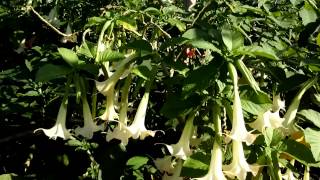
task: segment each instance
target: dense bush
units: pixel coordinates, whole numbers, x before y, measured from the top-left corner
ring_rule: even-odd
[[[56,0],[30,0],[26,1],[4,0],[0,2],[0,104],[0,178],[53,179],[213,179],[319,179],[320,146],[318,140],[320,136],[320,101],[318,73],[320,69],[319,2],[312,0],[257,0],[253,1],[201,0],[193,4],[189,2],[130,0],[121,1],[83,0],[72,1]]]

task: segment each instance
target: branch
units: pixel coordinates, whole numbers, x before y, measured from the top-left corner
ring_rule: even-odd
[[[40,20],[48,26],[54,31],[60,35],[65,37],[69,37],[73,35],[71,34],[66,34],[62,32],[55,27],[51,24],[45,19],[31,6],[27,6],[27,10],[31,10]]]

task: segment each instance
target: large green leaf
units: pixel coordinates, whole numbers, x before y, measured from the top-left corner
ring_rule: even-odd
[[[136,20],[130,17],[126,16],[124,16],[120,17],[118,20],[117,18],[116,24],[121,26],[125,29],[131,31],[136,32],[137,28],[137,25]]]
[[[78,65],[79,59],[75,52],[69,49],[65,48],[58,48],[58,51],[62,57],[67,63],[73,67],[76,67],[74,66]]]
[[[109,50],[107,50],[103,52],[100,60],[101,62],[110,61],[116,61],[121,60],[125,58],[125,55],[122,53],[115,51]]]
[[[226,46],[230,52],[231,51],[234,50],[244,45],[244,40],[243,36],[240,32],[235,30],[230,27],[226,26],[228,27],[224,27],[221,32],[223,41]]]
[[[217,59],[212,61],[211,61],[208,65],[200,67],[200,68],[193,71],[189,71],[187,77],[184,82],[184,85],[182,89],[182,93],[183,97],[186,97],[195,92],[200,92],[210,86],[213,81],[217,78],[219,71],[224,62],[225,61]]]
[[[127,161],[126,165],[131,167],[131,168],[135,170],[138,169],[146,164],[147,164],[147,163],[149,159],[147,157],[141,156],[135,156],[131,158]]]
[[[151,45],[148,41],[144,40],[136,40],[127,44],[126,48],[130,49],[134,49],[138,51],[136,52],[139,52],[141,56],[146,56],[151,54],[153,50],[152,51],[152,47]]]
[[[192,39],[198,39],[198,40],[202,39],[204,40],[209,38],[208,34],[202,30],[194,28],[192,29],[190,29],[185,32],[182,36],[183,38]]]
[[[45,82],[50,81],[50,80],[63,77],[68,74],[72,72],[72,69],[68,67],[59,65],[47,64],[46,64],[39,69],[36,74],[36,81],[40,81]]]
[[[313,124],[319,128],[320,128],[320,113],[312,109],[305,109],[298,112],[298,114],[302,116],[313,123]]]
[[[204,176],[207,172],[209,168],[210,160],[210,156],[208,156],[202,153],[198,152],[193,154],[184,162],[183,167],[181,173],[182,176],[195,177],[199,177]]]
[[[309,4],[306,0],[304,5],[299,12],[299,14],[302,19],[302,20],[303,25],[306,25],[312,22],[315,22],[317,18],[317,14],[316,12],[310,4]]]
[[[319,144],[320,136],[320,130],[318,129],[319,130],[308,128],[304,131],[306,142],[310,144],[311,148],[311,151],[316,161],[320,161],[320,142]]]
[[[179,20],[179,19],[170,18],[167,20],[172,26],[176,26],[179,30],[180,32],[184,32],[186,29],[186,24]]]
[[[309,148],[303,144],[296,141],[292,139],[288,139],[284,140],[280,147],[277,149],[280,151],[286,153],[290,155],[303,164],[307,165],[316,162],[313,156],[313,154]],[[311,136],[313,137],[317,137],[316,143],[319,144],[319,136]],[[319,148],[319,147],[317,144],[317,148]],[[311,139],[314,140],[316,139]]]

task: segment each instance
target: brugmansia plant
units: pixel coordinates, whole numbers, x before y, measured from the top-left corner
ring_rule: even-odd
[[[3,56],[4,60],[0,75],[0,91],[1,113],[8,117],[3,118],[3,124],[9,123],[11,117],[30,121],[35,138],[22,155],[23,173],[14,171],[1,157],[15,158],[14,154],[0,155],[0,165],[4,164],[0,173],[8,176],[12,173],[38,179],[57,179],[61,177],[68,179],[195,179],[203,180],[250,179],[319,179],[320,155],[319,141],[320,133],[320,89],[319,82],[320,60],[319,2],[312,0],[273,1],[269,0],[248,1],[242,0],[201,0],[189,2],[132,0],[118,1],[49,1],[31,0],[18,2],[5,0],[0,6],[0,30],[8,33],[5,43],[0,42],[0,48],[5,48],[7,42],[12,50]],[[41,142],[60,149],[52,155],[42,155]],[[49,119],[57,119],[51,129],[38,128],[50,125]],[[60,167],[70,170],[70,177],[65,177]],[[48,166],[58,169],[46,174],[44,170]],[[40,132],[48,137],[44,143]],[[26,24],[13,24],[25,20]],[[0,139],[1,144],[10,138]],[[13,28],[11,32],[7,32],[6,27]],[[32,30],[24,26],[32,24]]]

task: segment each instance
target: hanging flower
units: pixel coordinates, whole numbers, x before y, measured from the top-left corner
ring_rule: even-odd
[[[98,126],[93,120],[90,109],[89,105],[85,96],[84,98],[83,96],[82,100],[83,106],[83,111],[84,125],[83,127],[79,127],[75,129],[75,133],[79,135],[81,135],[86,138],[91,139],[93,135],[94,132],[100,131],[104,129],[104,126],[102,125]]]
[[[241,102],[238,89],[238,79],[237,72],[234,66],[230,63],[229,64],[229,72],[233,82],[234,88],[234,93],[233,110],[232,129],[230,135],[227,136],[231,138],[231,139],[240,141],[244,142],[248,145],[252,144],[256,138],[256,135],[249,133],[246,128],[242,110]]]
[[[128,104],[128,100],[130,84],[132,79],[131,75],[129,74],[127,78],[123,87],[120,105],[119,122],[116,128],[115,128],[111,131],[112,130],[108,130],[106,137],[106,140],[109,141],[113,139],[117,139],[120,140],[123,145],[127,145],[130,137],[131,137],[129,132],[127,129],[127,122],[128,118],[127,116]]]
[[[183,164],[181,159],[179,159],[175,168],[174,169],[173,174],[174,175],[170,176],[166,173],[163,175],[162,180],[183,180],[182,176],[181,178],[180,176],[182,168],[182,166]]]
[[[207,174],[203,177],[199,178],[194,178],[197,180],[226,180],[226,179],[223,173],[222,168],[222,152],[221,147],[217,141],[218,140],[216,140],[213,146],[211,157],[211,160],[209,170]]]
[[[186,160],[188,156],[190,156],[192,152],[190,148],[190,139],[192,135],[193,131],[193,123],[194,115],[191,115],[189,119],[187,120],[184,128],[180,138],[177,144],[170,145],[166,145],[167,148],[171,155],[181,159]]]
[[[286,133],[293,134],[296,130],[296,128],[294,126],[294,120],[296,116],[300,103],[301,100],[304,94],[307,90],[313,86],[313,84],[317,82],[318,78],[316,77],[311,79],[310,79],[306,82],[305,82],[303,86],[299,91],[292,101],[287,111],[284,116],[283,126],[285,127],[288,132]]]
[[[139,137],[141,141],[142,140],[146,138],[144,137],[150,136],[154,137],[156,132],[156,131],[147,130],[145,126],[145,120],[146,114],[149,98],[149,93],[150,92],[146,91],[143,96],[138,107],[133,123],[128,127],[126,128],[130,135],[133,139],[138,139]]]
[[[176,164],[172,162],[172,156],[166,156],[162,158],[158,158],[154,160],[154,163],[157,169],[161,172],[166,172],[172,174],[173,174],[174,170],[174,164]]]
[[[58,136],[59,137],[65,140],[68,139],[73,139],[72,135],[66,127],[67,106],[67,100],[61,103],[58,114],[57,119],[55,124],[52,128],[48,129],[40,128],[35,130],[34,132],[39,131],[37,130],[42,130],[45,134],[47,136],[51,139],[52,139],[56,140]]]
[[[129,56],[121,62],[117,68],[117,70],[106,80],[102,82],[96,81],[96,87],[98,91],[102,94],[106,96],[107,100],[106,107],[106,109],[103,115],[100,116],[101,119],[106,120],[111,120],[118,119],[118,115],[115,110],[114,103],[115,89],[114,89],[116,84],[126,70],[128,68],[126,68],[128,64],[135,56],[133,55],[130,56]]]
[[[259,166],[257,166],[249,165],[246,160],[244,155],[242,143],[241,141],[233,140],[232,143],[232,156],[233,158],[231,164],[227,165],[224,166],[224,173],[231,178],[237,177],[240,180],[245,180],[247,173],[247,172],[251,172],[254,176],[256,175],[259,169]]]
[[[284,118],[281,118],[279,114],[280,109],[284,110],[285,105],[284,101],[281,101],[280,95],[276,95],[278,96],[274,96],[273,101],[272,110],[273,111],[269,110],[263,113],[259,114],[257,120],[249,124],[252,128],[256,129],[261,132],[264,132],[266,127],[271,128],[277,128],[282,127],[282,124],[284,120]]]

